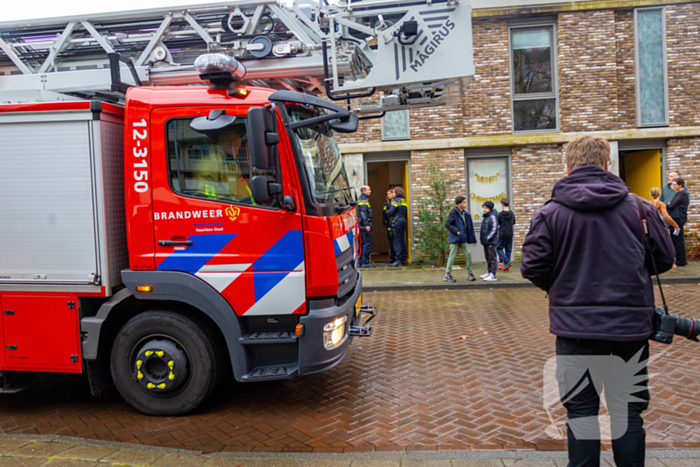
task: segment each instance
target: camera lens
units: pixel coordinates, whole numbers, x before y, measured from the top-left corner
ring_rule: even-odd
[[[675,330],[675,334],[686,338],[692,340],[697,340],[697,336],[700,335],[700,321],[696,319],[691,319],[687,318],[677,317],[677,320]]]

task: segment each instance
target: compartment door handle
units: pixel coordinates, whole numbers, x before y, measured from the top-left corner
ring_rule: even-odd
[[[189,246],[193,245],[193,241],[187,240],[181,241],[165,240],[161,240],[157,243],[161,246],[167,247],[170,246]]]

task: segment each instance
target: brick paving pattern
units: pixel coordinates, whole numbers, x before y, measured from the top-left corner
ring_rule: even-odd
[[[544,431],[552,422],[542,407],[542,368],[554,351],[554,337],[548,333],[545,293],[533,288],[505,290],[489,289],[366,293],[365,300],[381,307],[372,338],[355,341],[347,358],[337,368],[321,374],[280,382],[232,385],[207,407],[188,417],[163,418],[140,415],[114,395],[106,400],[90,400],[85,379],[61,376],[48,379],[42,387],[0,398],[0,430],[5,434],[51,434],[207,451],[355,452],[391,450],[402,451],[460,449],[564,449],[563,441],[552,440]],[[651,382],[652,404],[645,416],[649,447],[700,448],[700,346],[680,338],[672,347],[653,344],[651,372],[658,374]],[[673,285],[665,288],[672,312],[700,319],[700,289],[695,285]],[[563,412],[554,407],[552,420],[562,422]]]

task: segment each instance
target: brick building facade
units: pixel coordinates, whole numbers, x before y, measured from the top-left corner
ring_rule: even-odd
[[[533,214],[550,196],[552,185],[565,174],[563,155],[565,144],[579,133],[596,133],[611,141],[613,151],[611,169],[647,198],[649,185],[662,187],[669,169],[679,170],[692,194],[685,240],[691,248],[697,248],[700,223],[700,2],[671,3],[657,0],[631,1],[526,2],[534,5],[506,7],[480,6],[478,0],[473,3],[473,28],[475,75],[467,86],[452,85],[445,92],[452,97],[446,106],[409,111],[410,137],[391,141],[380,119],[363,121],[358,133],[338,138],[348,166],[358,168],[351,180],[356,186],[381,179],[382,161],[402,161],[406,168],[413,217],[417,212],[417,201],[425,190],[428,167],[434,165],[454,181],[454,195],[465,194],[473,200],[471,212],[478,229],[479,217],[474,207],[502,192],[509,195],[518,221],[515,230],[515,253],[518,257]],[[524,75],[540,80],[539,94],[528,95],[518,80]],[[532,55],[548,47],[552,53],[540,62],[522,62],[522,50]],[[544,108],[549,110],[535,120],[538,126],[518,132],[518,126]],[[666,121],[644,121],[656,111],[656,119],[662,118],[665,109]],[[657,55],[664,52],[665,75],[656,72],[664,66]],[[661,39],[653,42],[654,32],[659,30]],[[551,65],[551,77],[541,71]],[[383,186],[373,186],[375,192],[383,192]],[[666,87],[654,87],[654,79]]]

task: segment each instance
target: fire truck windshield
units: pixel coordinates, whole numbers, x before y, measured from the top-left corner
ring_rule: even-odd
[[[323,204],[346,202],[346,193],[350,186],[340,151],[334,139],[332,131],[327,122],[322,122],[294,129],[293,131],[298,138],[312,194],[317,202]],[[292,122],[300,121],[319,116],[325,110],[314,107],[304,107],[296,105],[286,107]]]

